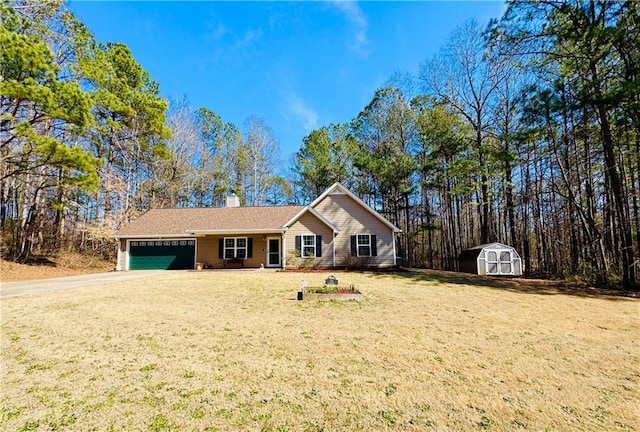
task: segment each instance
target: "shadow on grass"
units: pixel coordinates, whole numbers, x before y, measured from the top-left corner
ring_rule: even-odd
[[[57,263],[51,260],[47,256],[33,255],[35,256],[30,256],[23,260],[19,261],[19,263],[32,266],[36,266],[57,267]]]
[[[591,286],[561,281],[504,277],[489,277],[463,273],[434,270],[410,269],[394,269],[396,270],[367,272],[376,277],[388,277],[419,282],[433,282],[476,286],[525,294],[550,295],[569,295],[581,297],[604,299],[618,301],[629,301],[640,296],[640,291],[627,291],[596,288]]]

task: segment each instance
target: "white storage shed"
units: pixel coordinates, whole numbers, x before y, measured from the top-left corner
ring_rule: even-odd
[[[501,243],[490,243],[476,246],[465,250],[460,254],[459,261],[459,268],[461,272],[472,273],[480,275],[486,275],[497,276],[501,275],[518,276],[522,276],[522,261],[515,248]]]

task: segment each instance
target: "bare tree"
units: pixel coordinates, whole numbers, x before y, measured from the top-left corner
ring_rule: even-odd
[[[275,168],[279,165],[279,144],[274,132],[266,123],[263,119],[255,116],[250,116],[246,121],[246,130],[244,136],[243,148],[246,155],[248,174],[245,185],[246,197],[246,204],[252,206],[264,205],[267,199],[266,192],[273,183],[273,180],[276,176]]]
[[[489,152],[486,147],[491,121],[492,99],[503,77],[497,63],[488,57],[483,29],[476,20],[470,20],[454,31],[449,41],[437,55],[422,65],[420,75],[427,93],[441,100],[449,105],[470,124],[474,131],[474,142],[477,152],[480,171],[479,188],[479,214],[481,225],[481,239],[483,243],[493,240],[494,235],[490,231]]]

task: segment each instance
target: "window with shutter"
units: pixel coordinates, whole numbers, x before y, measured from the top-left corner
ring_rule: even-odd
[[[302,243],[301,258],[312,258],[316,257],[316,235],[302,235]]]
[[[358,257],[367,257],[374,256],[374,249],[377,254],[377,247],[373,246],[376,236],[368,234],[359,234],[355,236],[355,247],[356,253]],[[352,241],[352,250],[353,248],[353,239]]]
[[[246,237],[229,237],[224,239],[224,254],[223,252],[224,259],[245,259],[249,257],[248,250],[249,245],[251,244]]]

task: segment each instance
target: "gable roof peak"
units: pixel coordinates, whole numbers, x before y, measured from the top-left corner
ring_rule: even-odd
[[[308,212],[314,216],[320,221],[328,227],[335,233],[339,233],[339,229],[332,223],[323,216],[313,208],[309,206],[305,206],[289,220],[283,224],[284,227],[289,228],[295,222],[303,215]]]
[[[337,189],[339,189],[346,193],[348,190],[346,187],[339,182],[336,182],[327,189],[329,192],[330,193],[336,190]]]
[[[319,203],[323,201],[326,197],[337,189],[341,190],[345,194],[347,195],[366,210],[383,223],[393,230],[393,231],[398,233],[403,231],[386,219],[347,188],[339,182],[335,182],[334,184],[329,187],[309,205],[312,209],[316,207]]]

